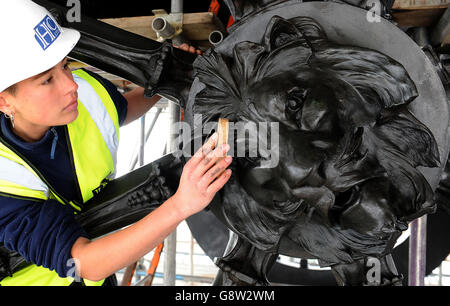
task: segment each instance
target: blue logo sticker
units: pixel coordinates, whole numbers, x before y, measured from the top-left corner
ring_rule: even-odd
[[[43,50],[45,50],[57,39],[61,32],[61,31],[57,23],[47,14],[44,19],[34,28],[35,32],[35,38]]]

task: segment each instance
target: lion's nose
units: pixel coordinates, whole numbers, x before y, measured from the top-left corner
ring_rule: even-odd
[[[294,159],[287,159],[283,165],[284,166],[283,173],[284,178],[287,182],[291,188],[296,188],[301,187],[306,185],[311,186],[321,186],[325,184],[326,178],[324,177],[322,163],[318,162],[308,166],[303,165]]]
[[[298,198],[306,201],[316,209],[320,214],[326,218],[328,218],[328,212],[330,208],[334,205],[335,201],[335,195],[331,190],[324,186],[316,187],[306,186],[298,188],[292,190],[292,194]]]
[[[302,110],[301,125],[302,130],[310,131],[333,132],[335,129],[332,118],[332,113],[327,104],[323,101],[310,99],[304,105]]]
[[[287,165],[285,165],[285,170],[283,174],[284,178],[287,182],[291,188],[294,188],[302,186],[312,171],[312,168],[307,168],[299,166],[294,163],[290,163]]]

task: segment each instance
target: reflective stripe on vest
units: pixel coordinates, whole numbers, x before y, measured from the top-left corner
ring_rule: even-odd
[[[70,277],[64,278],[60,278],[55,272],[39,266],[31,265],[15,273],[13,277],[9,277],[1,282],[1,286],[24,286],[28,285],[33,286],[68,286],[73,283],[74,279]],[[98,282],[94,282],[86,280],[82,280],[86,286],[101,286],[104,282],[104,280]]]
[[[1,156],[0,157],[0,169],[2,169],[0,173],[0,192],[8,194],[22,194],[21,189],[26,193],[28,197],[42,199],[44,200],[49,198],[49,187],[33,172],[32,172],[24,166],[18,163]],[[29,193],[33,190],[33,194]],[[7,169],[4,172],[3,169]]]
[[[68,125],[69,134],[72,145],[72,149],[75,167],[84,203],[94,196],[94,190],[100,186],[99,177],[103,179],[110,179],[114,178],[116,172],[115,168],[119,138],[119,123],[117,110],[112,100],[107,91],[98,81],[83,70],[78,70],[74,72],[74,79],[79,86],[78,90],[80,103],[78,109],[80,118],[89,118],[89,120],[76,120]],[[96,175],[91,175],[94,170]]]
[[[97,80],[82,70],[78,70],[74,72],[74,79],[79,86],[79,99],[84,102],[82,103],[95,123],[103,138],[108,148],[113,159],[113,164],[116,165],[117,151],[119,143],[119,125],[117,112],[116,108],[107,91],[103,86],[99,87],[100,86],[93,87],[89,84]]]
[[[0,176],[0,194],[4,196],[8,196],[16,198],[21,198],[41,201],[49,199],[54,199],[62,203],[66,203],[54,193],[50,189],[48,185],[43,181],[30,165],[29,165],[10,148],[0,141],[0,169],[2,170]],[[70,203],[76,210],[81,210],[78,206],[71,202]],[[20,179],[23,176],[24,180]]]
[[[87,201],[93,197],[95,192],[103,183],[105,179],[112,179],[115,174],[115,169],[119,135],[119,123],[117,109],[107,91],[100,82],[83,70],[73,71],[74,81],[79,85],[78,110],[78,116],[75,121],[67,125],[68,139],[77,181],[83,202]],[[79,212],[80,207],[72,202],[68,203],[59,197],[32,166],[27,164],[25,160],[8,145],[2,141],[0,145],[0,195],[16,198],[24,198],[39,201],[50,199],[55,199],[64,204],[69,204]],[[10,284],[33,285],[67,285],[73,281],[59,277],[56,272],[35,265],[31,265],[0,282],[1,286]],[[84,281],[88,285],[98,285],[104,282],[94,282]]]

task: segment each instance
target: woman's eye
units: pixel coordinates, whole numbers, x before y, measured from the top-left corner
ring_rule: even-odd
[[[51,77],[47,79],[41,84],[43,85],[47,85],[52,81],[52,77]]]

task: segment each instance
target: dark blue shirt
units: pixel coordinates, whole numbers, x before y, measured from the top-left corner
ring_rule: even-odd
[[[0,242],[7,248],[21,254],[27,261],[56,271],[60,277],[66,277],[67,272],[74,267],[66,264],[71,257],[71,250],[74,243],[79,237],[87,237],[86,233],[74,219],[74,212],[71,207],[63,205],[54,199],[41,202],[13,198],[5,196],[0,196]],[[0,118],[0,136],[13,147],[40,172],[57,192],[68,201],[83,202],[78,194],[74,175],[69,156],[69,150],[66,135],[66,126],[60,126],[52,127],[41,140],[29,144],[13,133],[8,120],[3,114]],[[87,70],[87,72],[103,84],[112,98],[119,114],[119,124],[122,125],[127,115],[127,101],[111,82]]]

